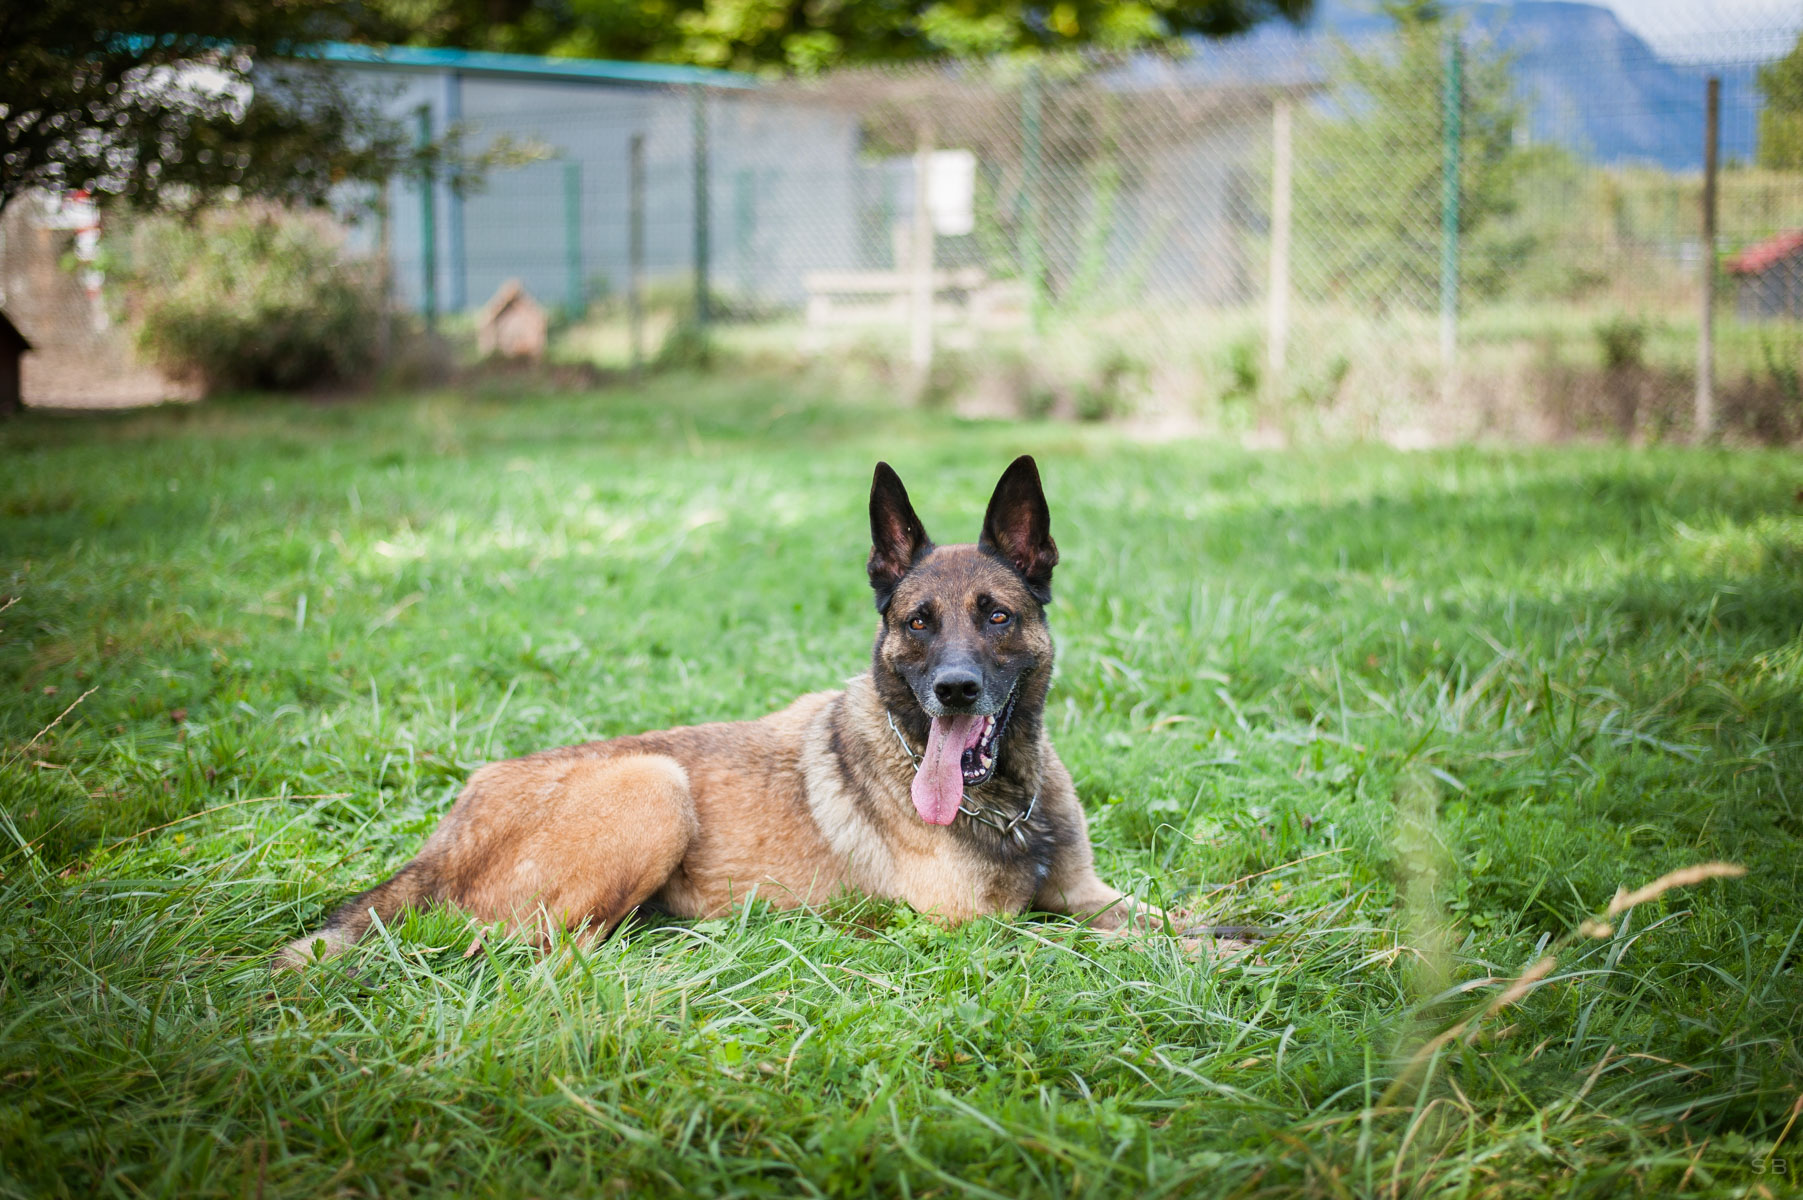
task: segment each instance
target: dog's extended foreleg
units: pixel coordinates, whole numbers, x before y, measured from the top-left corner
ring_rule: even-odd
[[[1169,919],[1164,911],[1109,886],[1092,874],[1089,878],[1073,881],[1074,886],[1055,890],[1043,886],[1034,903],[1034,908],[1040,911],[1067,914],[1102,932],[1181,932]]]
[[[1068,914],[1100,931],[1113,934],[1142,933],[1175,935],[1189,942],[1209,937],[1223,943],[1245,943],[1270,936],[1271,931],[1255,926],[1194,924],[1182,914],[1165,911],[1107,885],[1094,871],[1092,853],[1086,841],[1079,847],[1073,847],[1048,876],[1034,900],[1035,910]]]
[[[1172,931],[1162,910],[1144,903],[1106,884],[1095,872],[1092,851],[1085,829],[1081,835],[1064,844],[1032,902],[1036,910],[1070,915],[1101,931],[1110,932],[1136,930],[1150,933]]]

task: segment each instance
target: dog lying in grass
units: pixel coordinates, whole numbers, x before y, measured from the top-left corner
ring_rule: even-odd
[[[987,914],[1035,910],[1068,914],[1104,931],[1168,929],[1164,914],[1134,901],[1097,877],[1081,802],[1042,725],[1055,650],[1045,616],[1058,553],[1036,464],[1023,455],[999,479],[975,544],[936,546],[929,538],[900,479],[886,463],[877,464],[870,496],[871,550],[866,568],[880,618],[870,667],[841,690],[810,694],[760,720],[684,727],[545,751],[479,769],[415,858],[387,881],[345,902],[319,930],[285,947],[275,965],[287,969],[339,951],[406,909],[441,902],[515,929],[552,923],[588,936],[607,933],[637,908],[690,919],[719,915],[753,892],[780,907],[819,904],[845,889],[900,900],[951,925]]]

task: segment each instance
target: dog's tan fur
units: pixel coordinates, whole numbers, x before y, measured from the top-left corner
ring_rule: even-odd
[[[590,934],[606,932],[642,904],[685,919],[719,915],[754,894],[780,907],[816,905],[845,890],[901,900],[948,923],[1027,908],[1074,915],[1106,930],[1157,917],[1097,878],[1081,803],[1039,720],[1051,674],[1051,640],[1027,577],[991,551],[970,545],[935,548],[914,528],[911,553],[887,594],[872,667],[839,691],[810,694],[762,720],[686,727],[551,750],[480,768],[416,857],[391,880],[341,906],[323,929],[286,947],[276,965],[290,968],[350,945],[378,917],[431,902],[452,903],[477,919],[519,928],[551,924]],[[1014,839],[960,817],[950,826],[929,825],[916,814],[909,791],[927,722],[901,681],[921,643],[896,633],[907,614],[930,602],[954,617],[1004,605],[1022,619],[986,644],[998,661],[1033,664],[1019,675],[1019,712],[1000,745],[996,775],[979,790],[999,811],[1034,813]]]

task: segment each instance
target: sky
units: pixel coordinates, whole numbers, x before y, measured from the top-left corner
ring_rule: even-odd
[[[1682,60],[1703,60],[1777,56],[1787,51],[1803,28],[1803,0],[1599,0],[1664,57]]]

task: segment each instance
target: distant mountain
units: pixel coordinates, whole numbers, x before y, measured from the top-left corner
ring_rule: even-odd
[[[1525,0],[1517,3],[1477,3],[1466,5],[1474,34],[1487,37],[1512,60],[1514,74],[1529,113],[1528,127],[1533,140],[1563,144],[1590,160],[1606,163],[1649,162],[1675,169],[1700,169],[1703,155],[1706,81],[1712,72],[1722,78],[1720,149],[1724,159],[1751,159],[1756,149],[1758,98],[1754,65],[1742,62],[1712,67],[1666,62],[1607,8],[1565,0]]]
[[[1509,57],[1528,114],[1527,135],[1534,141],[1564,145],[1587,160],[1608,164],[1647,163],[1684,171],[1701,167],[1706,77],[1714,73],[1722,78],[1721,152],[1725,160],[1749,160],[1755,152],[1759,99],[1755,81],[1757,63],[1681,64],[1664,60],[1608,9],[1570,0],[1455,0],[1451,6],[1468,17],[1471,42],[1489,45]],[[1174,74],[1190,79],[1271,83],[1326,79],[1341,39],[1356,45],[1384,35],[1393,27],[1389,17],[1349,0],[1321,0],[1314,20],[1302,31],[1274,22],[1225,43],[1196,42],[1196,58],[1172,69]]]

